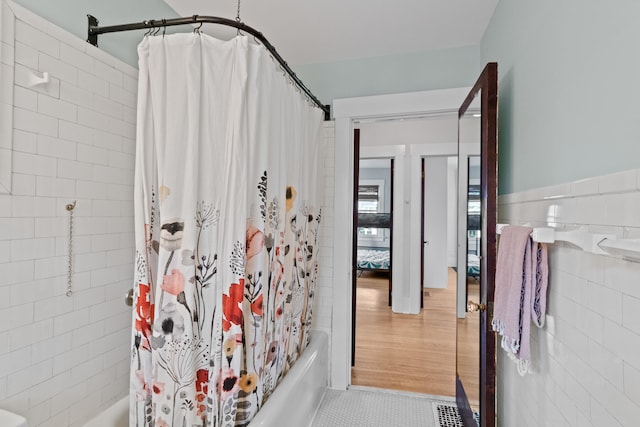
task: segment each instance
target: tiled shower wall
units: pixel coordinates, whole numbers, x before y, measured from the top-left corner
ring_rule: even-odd
[[[640,418],[640,263],[628,261],[611,256],[588,253],[568,244],[550,244],[550,276],[548,294],[548,313],[546,325],[542,329],[532,328],[532,347],[533,373],[524,377],[519,376],[514,364],[499,350],[498,373],[498,389],[499,425],[530,427],[545,426],[614,427],[638,425]],[[594,233],[612,233],[619,237],[640,238],[640,170],[632,170],[563,185],[500,197],[499,221],[503,223],[564,227],[586,226]]]
[[[323,171],[324,189],[324,197],[320,235],[320,273],[318,287],[316,291],[313,320],[313,328],[331,335],[332,313],[332,292],[334,280],[333,261],[333,230],[334,220],[333,216],[335,176],[334,163],[335,129],[333,121],[326,121],[324,128],[325,139]]]
[[[137,71],[18,6],[13,5],[17,18],[11,22],[4,15],[3,34],[8,31],[7,22],[14,26],[14,40],[2,40],[14,50],[5,49],[2,63],[13,68],[13,114],[13,140],[12,195],[0,195],[0,406],[26,416],[31,426],[56,426],[79,425],[127,393],[131,312],[123,303],[124,292],[132,286],[133,264],[133,211],[132,207]],[[73,264],[73,297],[65,297],[69,216],[64,205],[75,200],[77,204],[74,213]],[[49,84],[30,86],[29,74],[49,72]]]

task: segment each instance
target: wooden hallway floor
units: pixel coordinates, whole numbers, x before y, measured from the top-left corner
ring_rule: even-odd
[[[418,315],[393,313],[388,305],[388,277],[371,272],[366,272],[358,279],[356,321],[356,352],[355,365],[352,369],[352,384],[363,386],[421,393],[440,396],[455,396],[456,349],[455,282],[456,272],[450,268],[447,289],[429,289],[425,291],[424,308]],[[470,354],[477,354],[477,345],[469,345],[465,351]]]

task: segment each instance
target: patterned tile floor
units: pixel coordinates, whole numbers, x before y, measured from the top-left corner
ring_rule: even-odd
[[[390,427],[439,427],[435,421],[433,402],[451,405],[455,405],[454,399],[444,397],[361,388],[351,388],[345,391],[328,390],[324,398],[313,422],[312,427],[375,427],[379,426]]]

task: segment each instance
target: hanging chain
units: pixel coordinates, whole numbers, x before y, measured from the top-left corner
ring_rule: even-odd
[[[239,25],[241,23],[240,14],[240,6],[241,0],[237,0],[237,10],[236,21]],[[237,34],[239,37],[240,33],[240,29],[238,26],[237,30]]]
[[[68,248],[68,264],[67,281],[67,285],[66,296],[71,297],[73,292],[72,291],[72,282],[73,268],[72,259],[73,249],[72,245],[73,241],[73,211],[76,205],[76,200],[74,202],[66,205],[66,209],[69,213],[69,225]]]

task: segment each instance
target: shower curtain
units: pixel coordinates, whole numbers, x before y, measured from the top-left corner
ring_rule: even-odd
[[[145,38],[138,47],[139,59],[138,118],[134,201],[135,207],[136,273],[131,364],[130,426],[220,426],[247,425],[309,342],[314,290],[318,275],[318,242],[322,124],[322,112],[309,104],[263,47],[243,35],[225,42],[203,34],[178,34]]]

